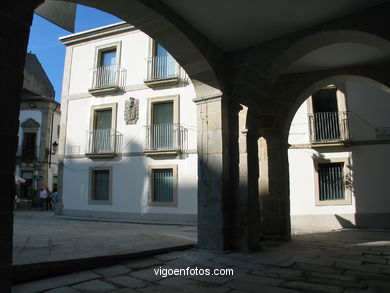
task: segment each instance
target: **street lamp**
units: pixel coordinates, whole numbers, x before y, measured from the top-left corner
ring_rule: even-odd
[[[56,153],[58,149],[58,144],[55,140],[54,143],[52,145],[52,152],[51,152],[53,155],[56,154]]]

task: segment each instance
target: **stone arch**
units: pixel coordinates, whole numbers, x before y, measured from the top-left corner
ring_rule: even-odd
[[[388,31],[383,29],[387,20],[390,7],[390,3],[384,3],[366,11],[358,12],[354,14],[331,21],[325,24],[315,26],[309,29],[304,29],[239,51],[231,54],[230,65],[232,69],[231,76],[234,83],[230,90],[232,96],[240,97],[240,101],[249,106],[248,101],[259,100],[262,104],[273,89],[278,80],[286,73],[286,69],[292,64],[307,54],[317,49],[328,45],[346,42],[369,45],[373,47],[390,53],[390,35]]]
[[[227,71],[225,67],[225,53],[218,48],[168,7],[160,1],[138,0],[128,1],[124,0],[108,1],[80,0],[64,0],[92,7],[116,16],[140,29],[166,48],[187,73],[191,80],[197,97],[193,100],[198,106],[198,125],[205,125],[205,129],[198,137],[198,146],[197,150],[199,166],[198,171],[198,178],[208,178],[208,183],[198,180],[198,247],[220,250],[231,248],[229,219],[228,215],[232,209],[229,184],[229,150],[227,146],[229,138],[228,131],[228,115],[230,106],[229,98],[226,98],[224,88]],[[207,115],[201,115],[202,111],[207,111]]]
[[[290,126],[295,114],[300,106],[310,95],[319,90],[330,84],[336,84],[349,81],[364,81],[369,83],[390,93],[390,80],[382,79],[376,77],[369,74],[364,74],[364,72],[360,73],[354,73],[336,74],[324,77],[319,78],[315,81],[311,81],[310,84],[306,84],[306,86],[303,86],[300,92],[296,92],[297,95],[295,100],[286,116],[285,124],[283,127],[284,138],[288,139],[288,134]]]
[[[278,68],[281,74],[297,61],[309,53],[325,46],[338,43],[354,43],[368,45],[379,49],[390,54],[390,41],[382,37],[375,34],[357,30],[342,29],[338,30],[321,31],[303,38],[295,42],[280,54],[274,61],[274,66]],[[273,73],[273,69],[271,66],[264,74],[271,79],[278,77]]]
[[[256,125],[259,132],[258,136],[262,139],[258,141],[260,172],[259,178],[262,225],[263,236],[277,236],[283,239],[289,239],[291,230],[289,215],[290,211],[289,196],[288,143],[288,135],[291,122],[298,108],[311,93],[329,84],[352,79],[365,79],[382,87],[390,85],[388,70],[389,63],[375,66],[365,66],[307,73],[286,75],[275,84],[266,98],[270,101],[269,107],[248,109],[256,118]]]
[[[316,215],[315,208],[319,200],[320,191],[317,183],[319,182],[318,167],[320,163],[328,163],[341,162],[340,158],[345,157],[343,174],[345,182],[345,199],[353,200],[348,204],[353,207],[353,212],[349,212],[352,220],[347,224],[357,228],[367,227],[369,225],[379,226],[384,225],[377,219],[367,224],[364,214],[367,198],[362,190],[362,186],[368,186],[367,190],[371,189],[376,177],[379,182],[385,182],[381,176],[385,177],[387,172],[378,167],[378,159],[366,154],[379,152],[381,160],[388,155],[388,144],[385,145],[385,156],[376,148],[381,142],[372,138],[366,138],[372,141],[366,145],[359,143],[365,139],[355,135],[358,125],[352,122],[352,116],[359,117],[361,108],[357,112],[353,105],[360,103],[360,107],[367,107],[371,110],[376,109],[373,113],[381,115],[377,107],[387,105],[373,104],[370,95],[366,96],[364,102],[356,100],[352,102],[356,93],[346,92],[342,84],[348,82],[356,82],[368,87],[374,87],[390,95],[390,83],[383,73],[383,78],[372,74],[355,71],[320,77],[307,83],[305,88],[302,88],[293,107],[288,115],[284,129],[286,134],[285,139],[289,140],[289,129],[292,123],[302,123],[302,119],[300,122],[292,121],[299,107],[314,93],[330,85],[335,85],[337,89],[347,95],[348,107],[335,111],[348,111],[347,119],[348,131],[346,145],[339,147],[316,148],[311,139],[316,140],[316,135],[310,136],[310,132],[314,130],[309,125],[315,121],[306,120],[304,133],[309,135],[302,141],[292,141],[291,153],[289,153],[289,164],[294,167],[289,167],[289,172],[291,184],[289,196],[291,203],[300,203],[291,206],[292,229],[301,228],[298,214],[309,215]],[[308,174],[314,187],[308,193],[300,192],[299,185],[302,179],[296,179],[300,172],[305,179]],[[341,213],[335,206],[329,205],[330,213],[334,213],[341,226],[346,227],[346,222],[342,222],[344,218],[337,215]],[[305,207],[304,212],[296,206],[302,206],[302,202],[307,199],[309,194],[316,204],[311,203]],[[379,169],[367,182],[360,179],[370,174]],[[313,220],[314,226],[308,229],[319,229],[322,225]],[[376,202],[384,199],[383,194],[379,193],[378,197],[371,201]],[[333,161],[329,159],[333,153],[339,160]],[[379,190],[386,190],[384,185],[377,184]],[[297,151],[306,153],[306,157],[297,155]],[[307,169],[307,162],[311,163],[313,170]],[[297,169],[297,163],[302,164],[302,168]],[[304,107],[307,113],[311,113],[308,107]],[[374,211],[378,212],[379,207],[374,206]],[[371,122],[370,118],[365,117],[367,123]],[[312,222],[308,218],[304,222]],[[374,162],[371,166],[368,161]],[[324,218],[322,222],[328,222]],[[375,128],[371,123],[370,127]]]
[[[116,16],[140,29],[165,47],[184,69],[192,81],[198,98],[221,95],[224,74],[225,70],[221,64],[224,57],[224,53],[164,4],[157,1],[150,1],[138,0],[134,1],[118,0],[113,3],[109,1],[77,0],[64,0],[70,2],[74,2],[101,10]]]

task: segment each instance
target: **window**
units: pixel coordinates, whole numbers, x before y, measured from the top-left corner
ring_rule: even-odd
[[[121,151],[123,135],[120,132],[116,131],[116,120],[117,104],[115,103],[113,104],[109,104],[97,106],[92,107],[91,112],[91,122],[90,130],[88,133],[88,142],[87,149],[86,153],[90,156],[113,156]]]
[[[344,163],[330,163],[328,164],[318,164],[319,188],[320,186],[319,193],[319,201],[340,200],[345,200],[344,188],[344,184],[343,167]]]
[[[338,140],[340,137],[340,132],[337,102],[336,89],[323,89],[313,94],[312,98],[313,104],[313,108],[315,127],[315,141],[334,140]]]
[[[92,85],[89,91],[93,94],[101,94],[109,92],[118,90],[120,88],[124,87],[125,78],[126,70],[120,67],[120,58],[121,42],[114,43],[97,47],[95,55],[95,63],[93,71],[93,76]]]
[[[147,76],[145,81],[149,86],[158,85],[174,84],[178,82],[180,77],[180,67],[175,60],[163,46],[155,41],[151,40],[150,50],[149,54],[149,58],[147,58],[147,63],[148,69]]]
[[[176,77],[176,63],[174,59],[168,52],[164,47],[157,43],[155,46],[155,50],[154,54],[155,60],[154,72],[153,74],[154,78],[159,79],[164,79],[169,78]]]
[[[169,96],[152,98],[148,99],[148,123],[146,126],[146,138],[145,151],[148,155],[165,153],[163,154],[177,154],[177,153],[185,150],[187,141],[187,129],[180,126],[179,119],[179,95]]]
[[[316,205],[344,205],[351,204],[351,198],[350,181],[351,177],[348,163],[348,159],[321,159],[316,162]]]
[[[177,198],[176,194],[177,184],[177,166],[159,166],[157,167],[152,167],[151,172],[151,189],[150,204],[153,206],[177,206]]]
[[[107,50],[100,50],[99,55],[98,65],[96,69],[95,82],[95,88],[104,88],[116,86],[117,82],[117,78],[116,49],[111,49]]]
[[[103,109],[95,110],[94,124],[94,128],[95,130],[102,129],[111,129],[112,115],[112,109],[110,108],[108,109]]]
[[[36,156],[36,135],[35,131],[34,133],[25,132],[23,135],[23,140],[22,157],[29,158],[35,158]]]
[[[99,58],[99,66],[104,67],[112,66],[117,64],[116,61],[116,48],[110,48],[112,49],[102,50],[100,51]]]
[[[91,190],[90,197],[90,203],[106,203],[111,204],[111,168],[97,168],[95,169],[91,169],[91,177],[90,182],[91,182],[90,186]]]
[[[111,126],[112,112],[111,108],[109,109],[102,109],[94,111],[94,120],[92,136],[92,148],[93,146],[92,153],[103,153],[112,152],[112,139],[111,141],[112,131]]]
[[[345,97],[340,93],[340,97],[338,97],[339,91],[334,87],[327,87],[327,88],[320,90],[313,94],[310,100],[310,106],[309,112],[313,112],[309,116],[311,141],[315,143],[345,141],[348,137],[347,111],[340,109],[345,108]]]
[[[158,103],[152,104],[152,117],[151,134],[153,145],[155,149],[172,149],[174,141],[173,140],[173,133],[174,129],[173,118],[173,102],[167,102],[163,103]]]

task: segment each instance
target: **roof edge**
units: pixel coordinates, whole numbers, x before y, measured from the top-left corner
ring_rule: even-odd
[[[118,34],[130,31],[139,30],[132,25],[125,22],[120,22],[96,28],[61,37],[59,39],[63,44],[67,46],[76,44],[99,38]]]

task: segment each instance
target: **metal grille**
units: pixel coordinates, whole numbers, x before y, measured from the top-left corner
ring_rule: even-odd
[[[92,173],[92,200],[109,200],[109,170],[93,170]]]
[[[348,117],[347,112],[319,112],[317,113],[309,114],[310,136],[312,142],[324,142],[343,141],[348,140],[349,136],[348,127]]]
[[[319,164],[318,167],[319,184],[320,194],[320,201],[339,200],[345,200],[344,188],[343,171],[343,167],[344,163],[329,163],[327,164]]]
[[[152,175],[153,179],[153,197],[152,197],[154,202],[172,202],[173,200],[173,170],[171,169],[154,169]]]
[[[122,143],[123,139],[123,135],[119,132],[112,129],[95,129],[95,130],[88,132],[88,138],[87,153],[92,154],[102,154],[113,153],[117,154],[121,152]]]
[[[146,140],[145,149],[146,151],[157,150],[172,150],[185,151],[187,148],[187,139],[188,133],[187,129],[183,127],[178,124],[156,124],[146,126]]]
[[[164,56],[155,56],[147,59],[147,63],[148,73],[146,80],[150,81],[154,80],[174,78],[180,78],[180,67],[173,57],[170,55],[166,55]]]
[[[122,68],[117,65],[111,65],[107,66],[100,66],[93,69],[93,77],[91,89],[94,90],[107,88],[112,87],[118,87],[123,88],[125,83],[126,70]]]

